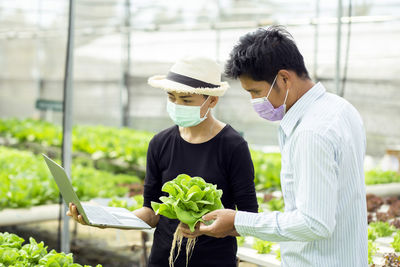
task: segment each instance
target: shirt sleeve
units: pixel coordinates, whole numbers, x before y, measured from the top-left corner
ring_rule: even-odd
[[[337,205],[337,199],[338,185],[337,178],[338,166],[336,160],[334,147],[327,137],[308,131],[299,133],[293,140],[291,156],[293,171],[295,201],[296,207],[292,210],[283,212],[271,212],[255,214],[244,212],[237,212],[235,219],[235,225],[237,232],[241,235],[251,235],[266,240],[278,242],[285,241],[301,241],[305,242],[310,241],[329,238],[333,233],[336,224],[335,217]]]
[[[157,153],[156,152],[158,148],[156,144],[154,137],[150,142],[147,153],[146,173],[144,187],[144,192],[143,194],[144,198],[144,202],[143,206],[151,208],[151,201],[159,202],[159,198],[161,195],[161,190],[162,184],[160,170],[159,170]]]
[[[235,148],[232,154],[229,168],[230,172],[230,181],[231,189],[233,194],[234,202],[238,210],[254,212],[258,212],[258,206],[255,189],[254,180],[254,167],[251,158],[250,152],[247,144],[244,140],[243,142]]]

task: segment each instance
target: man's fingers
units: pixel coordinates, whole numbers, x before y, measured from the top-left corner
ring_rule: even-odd
[[[216,211],[213,211],[203,216],[202,219],[206,221],[215,220],[217,218],[218,210],[214,210]]]
[[[199,226],[199,230],[200,232],[205,234],[210,233],[213,226],[212,224],[210,225],[206,225],[203,223],[202,222]]]

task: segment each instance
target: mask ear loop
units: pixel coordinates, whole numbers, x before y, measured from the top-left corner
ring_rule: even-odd
[[[205,118],[203,119],[207,118],[207,116],[210,110],[210,109],[209,107],[206,113],[202,118],[202,119]],[[200,107],[201,108],[208,100],[210,96],[210,94]]]
[[[276,81],[277,77],[278,74],[277,74],[274,79],[269,91],[266,97],[267,100],[269,96]]]
[[[286,102],[288,95],[289,89],[288,88],[285,98],[283,105],[284,104],[285,106]]]
[[[210,96],[209,95],[200,107],[201,108],[208,100]]]

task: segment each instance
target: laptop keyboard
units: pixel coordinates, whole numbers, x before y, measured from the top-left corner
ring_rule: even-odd
[[[118,225],[123,225],[121,222],[114,218],[114,216],[109,213],[99,206],[95,206],[85,205],[83,207],[85,211],[87,216],[93,223],[97,224]]]

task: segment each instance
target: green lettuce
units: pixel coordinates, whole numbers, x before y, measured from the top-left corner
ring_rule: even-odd
[[[253,244],[253,248],[258,251],[256,252],[259,254],[269,254],[272,250],[272,246],[274,243],[269,241],[265,241],[257,238],[255,238]]]
[[[390,223],[386,222],[383,222],[377,221],[379,222],[372,222],[369,224],[369,228],[373,231],[376,237],[384,237],[392,235],[392,234],[395,230],[395,227],[388,224]]]
[[[206,182],[200,177],[191,177],[185,174],[181,174],[171,181],[164,184],[161,191],[168,193],[169,197],[163,196],[159,197],[162,203],[152,202],[151,205],[156,214],[160,214],[171,219],[176,219],[188,225],[191,231],[194,232],[195,225],[200,221],[203,215],[214,210],[223,208],[222,201],[221,203],[222,190],[217,189],[217,186]]]
[[[399,252],[400,250],[400,231],[397,231],[395,235],[394,234],[394,239],[392,243],[391,244],[392,248],[396,251],[394,252]]]
[[[58,253],[54,250],[47,252],[47,246],[45,246],[43,242],[37,243],[35,239],[31,237],[29,239],[29,243],[22,245],[24,243],[24,239],[16,235],[5,232],[6,233],[0,233],[0,267],[92,267],[89,265],[82,265],[73,262],[73,258],[72,254]],[[99,263],[96,267],[102,267]]]

